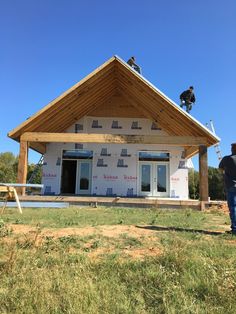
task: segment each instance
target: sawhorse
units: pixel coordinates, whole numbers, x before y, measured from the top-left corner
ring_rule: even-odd
[[[22,214],[22,211],[18,196],[17,192],[15,188],[15,187],[8,185],[1,184],[0,187],[0,193],[4,193],[6,194],[4,203],[2,208],[1,213],[3,213],[6,207],[7,203],[8,200],[11,199],[15,198],[19,212]]]

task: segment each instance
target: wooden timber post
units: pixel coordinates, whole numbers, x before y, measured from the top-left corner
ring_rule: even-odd
[[[199,148],[199,188],[200,196],[201,210],[204,210],[205,208],[205,203],[208,202],[209,191],[208,186],[208,166],[207,151],[207,147],[204,145],[200,145]]]
[[[20,152],[19,157],[18,168],[17,183],[25,184],[26,183],[27,175],[28,157],[28,142],[26,141],[22,141],[21,139],[20,144]],[[25,195],[25,187],[23,187],[17,189],[19,194]]]

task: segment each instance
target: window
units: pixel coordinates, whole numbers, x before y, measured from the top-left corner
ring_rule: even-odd
[[[63,150],[63,158],[66,159],[93,159],[93,152],[88,150]]]
[[[144,152],[139,152],[139,161],[169,161],[169,153],[163,152],[146,152],[142,151]]]

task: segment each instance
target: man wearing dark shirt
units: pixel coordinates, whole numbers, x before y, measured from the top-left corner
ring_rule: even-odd
[[[229,209],[231,222],[231,233],[235,235],[236,235],[236,143],[232,143],[234,144],[231,144],[231,150],[232,154],[228,156],[224,156],[219,165],[219,168],[223,170],[224,174],[224,181],[227,198],[227,201]]]
[[[141,70],[140,67],[134,62],[136,61],[134,56],[132,56],[127,62],[129,65],[139,73],[141,74]]]
[[[195,103],[196,100],[195,97],[193,90],[194,89],[193,86],[190,86],[189,89],[181,93],[180,97],[181,103],[180,105],[182,109],[184,105],[185,107],[186,105],[186,112],[190,112],[192,108],[192,104]]]

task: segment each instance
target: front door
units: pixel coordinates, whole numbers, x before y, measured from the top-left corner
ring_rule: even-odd
[[[77,179],[76,194],[83,195],[87,195],[91,193],[91,170],[92,162],[89,160],[84,161],[80,160],[78,160],[77,163]]]
[[[152,196],[167,197],[169,194],[169,182],[168,163],[162,162],[140,162],[140,166],[139,173],[140,181],[139,187],[140,195],[147,196]]]
[[[75,160],[63,160],[62,165],[61,184],[61,194],[75,194],[76,184],[76,177],[77,161]]]

